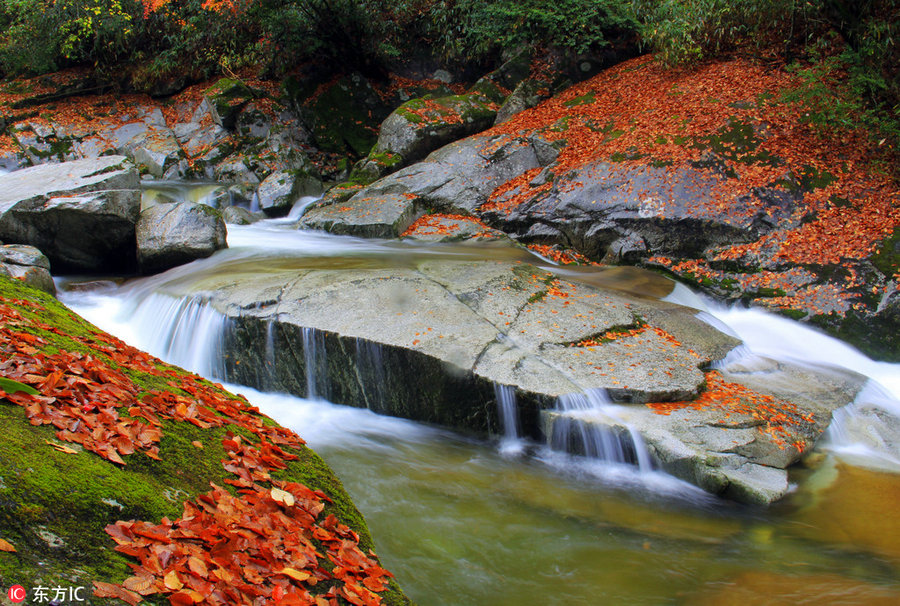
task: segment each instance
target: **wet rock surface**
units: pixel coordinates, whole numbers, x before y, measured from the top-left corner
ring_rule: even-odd
[[[123,156],[107,156],[100,158],[37,166],[16,171],[0,176],[0,239],[6,242],[32,245],[40,249],[50,260],[55,270],[106,271],[130,267],[134,262],[135,227],[140,209],[139,181],[137,172]]]
[[[184,202],[175,204],[157,204],[142,211],[136,227],[137,253],[139,269],[145,273],[158,272],[196,259],[208,257],[216,251],[226,247],[226,229],[221,213],[217,210],[201,204]]]
[[[753,370],[726,362],[719,378],[741,394],[733,411],[689,403],[710,386],[710,364],[722,360],[739,342],[696,318],[694,309],[564,280],[531,266],[500,261],[420,261],[407,268],[326,270],[308,269],[256,271],[250,266],[227,277],[213,276],[177,288],[173,295],[202,297],[229,318],[225,365],[229,380],[338,402],[478,433],[500,431],[494,386],[513,387],[524,433],[540,441],[552,434],[560,398],[604,389],[618,405],[618,412],[601,422],[609,430],[639,435],[660,467],[711,492],[745,502],[763,504],[779,499],[788,490],[786,469],[826,428],[832,410],[851,401],[861,382],[854,376],[841,377],[762,362]],[[752,405],[770,401],[780,402],[803,423],[759,418]],[[790,441],[804,440],[804,446],[794,447]],[[667,402],[676,408],[665,415]],[[586,416],[579,423],[597,422]]]

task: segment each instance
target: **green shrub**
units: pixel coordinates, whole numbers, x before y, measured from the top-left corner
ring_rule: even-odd
[[[633,29],[634,23],[628,15],[625,0],[557,0],[551,3],[540,0],[495,0],[488,2],[477,0],[459,0],[455,2],[437,2],[431,17],[445,32],[442,42],[445,54],[473,59],[521,46],[566,48],[578,53],[608,45],[610,39]]]

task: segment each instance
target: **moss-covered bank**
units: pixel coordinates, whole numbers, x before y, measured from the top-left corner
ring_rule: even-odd
[[[141,520],[154,525],[181,517],[185,503],[210,490],[210,484],[227,487],[236,497],[251,487],[235,490],[235,475],[222,465],[233,456],[223,444],[229,434],[242,437],[247,444],[267,441],[254,427],[272,428],[276,425],[247,404],[240,416],[224,416],[218,424],[161,415],[158,460],[137,449],[124,457],[125,465],[118,465],[88,449],[88,444],[70,443],[59,438],[56,426],[31,424],[28,409],[12,401],[17,397],[4,393],[0,399],[0,537],[16,550],[0,552],[0,583],[4,588],[16,583],[26,587],[89,586],[94,582],[120,583],[133,574],[129,566],[136,560],[116,550],[116,544],[103,528],[118,521]],[[153,360],[157,371],[140,372],[117,363],[102,346],[92,346],[109,338],[49,296],[8,278],[0,278],[0,303],[7,309],[2,329],[37,337],[33,358],[39,361],[61,352],[98,360],[131,379],[140,393],[192,398],[178,379],[235,402],[233,395],[186,372]],[[358,548],[366,554],[374,547],[364,520],[327,464],[295,438],[297,447],[282,447],[294,459],[275,462],[271,481],[297,482],[326,495],[320,521],[332,514],[358,535]],[[0,374],[9,375],[15,364],[12,359],[22,356],[20,345],[16,351],[0,350]],[[409,602],[392,580],[388,588],[379,594],[384,603],[399,604]],[[254,486],[265,496],[271,485],[264,479],[255,479]],[[327,590],[336,583],[325,582],[308,588],[313,594]],[[119,412],[126,421],[136,411],[123,406]],[[149,602],[168,602],[160,595],[147,595]],[[321,556],[328,548],[313,538]],[[331,570],[323,555],[318,566]],[[92,596],[91,602],[102,603],[106,601]]]

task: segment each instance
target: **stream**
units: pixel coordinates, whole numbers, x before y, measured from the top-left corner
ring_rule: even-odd
[[[524,260],[557,271],[566,278],[645,294],[694,307],[703,318],[745,341],[733,354],[750,364],[758,356],[823,367],[847,368],[871,378],[857,400],[835,414],[834,424],[807,463],[792,472],[793,492],[770,509],[749,508],[722,501],[663,473],[556,452],[542,445],[522,443],[513,433],[486,441],[402,419],[380,416],[366,410],[230,385],[266,413],[304,438],[334,469],[368,522],[382,561],[410,597],[421,605],[626,604],[898,604],[900,593],[900,452],[885,436],[900,423],[900,365],[875,362],[845,344],[795,322],[756,310],[721,307],[659,276],[628,267],[602,271],[557,267],[521,249],[375,241],[296,230],[298,211],[288,218],[229,228],[229,249],[159,275],[125,281],[60,281],[60,299],[96,325],[146,351],[211,378],[218,376],[215,342],[222,330],[222,319],[205,308],[167,296],[167,287],[213,274],[264,271],[272,267],[367,267],[408,266],[426,255]],[[174,197],[191,188],[173,186],[144,195]],[[188,192],[198,198],[215,199],[215,191]]]

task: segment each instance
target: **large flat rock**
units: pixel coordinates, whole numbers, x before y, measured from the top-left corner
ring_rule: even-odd
[[[506,385],[514,391],[522,430],[533,439],[549,439],[560,416],[574,422],[560,402],[602,389],[616,404],[615,409],[579,410],[575,424],[600,425],[615,433],[640,437],[660,467],[711,492],[744,502],[764,504],[778,499],[788,491],[787,468],[811,446],[828,425],[833,410],[850,402],[862,383],[858,377],[785,366],[765,360],[730,360],[738,341],[698,319],[694,310],[615,289],[574,282],[526,264],[507,261],[424,259],[401,267],[329,269],[253,264],[231,266],[228,276],[213,273],[195,282],[170,285],[171,295],[204,298],[229,319],[224,362],[229,380],[310,396],[479,433],[500,430],[495,388]],[[591,282],[615,284],[620,277],[605,278],[601,269]]]

